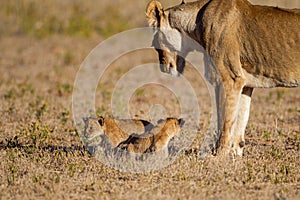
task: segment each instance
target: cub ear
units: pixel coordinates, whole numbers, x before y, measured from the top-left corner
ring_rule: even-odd
[[[156,1],[151,1],[148,5],[146,11],[146,16],[148,20],[149,26],[158,27],[160,27],[160,22],[162,17],[164,13],[163,8],[160,2]]]
[[[105,125],[104,124],[104,117],[103,116],[99,116],[98,121],[98,122],[100,125],[101,126]]]
[[[181,119],[178,119],[178,122],[181,128],[184,124],[185,122],[185,120],[183,118],[179,118]]]

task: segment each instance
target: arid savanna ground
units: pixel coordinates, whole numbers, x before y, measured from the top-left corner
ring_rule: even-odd
[[[227,159],[210,158],[200,162],[197,157],[202,140],[209,124],[210,114],[210,103],[206,88],[200,78],[190,66],[184,74],[195,90],[201,111],[198,134],[190,146],[179,157],[174,163],[160,170],[147,173],[133,173],[123,172],[108,167],[89,154],[81,141],[73,121],[72,100],[73,87],[80,65],[94,47],[102,41],[119,32],[132,28],[146,26],[144,11],[148,1],[117,0],[113,1],[104,0],[96,1],[47,0],[42,2],[35,0],[2,0],[0,4],[0,17],[2,23],[0,29],[0,162],[0,199],[216,199],[300,199],[300,88],[286,89],[282,88],[268,89],[256,89],[254,92],[250,118],[246,132],[246,145],[244,156],[235,160]],[[96,114],[111,115],[111,98],[115,84],[128,70],[139,64],[158,61],[154,50],[148,49],[122,56],[109,66],[105,76],[99,82],[96,92]],[[166,88],[156,85],[147,85],[136,90],[129,103],[131,116],[148,119],[152,105],[159,104],[164,107],[167,115],[180,116],[177,98]],[[288,7],[300,7],[299,0],[275,0],[263,1],[253,0],[252,2]],[[167,6],[178,4],[180,1],[163,0],[162,3]],[[107,49],[108,56],[115,49]]]

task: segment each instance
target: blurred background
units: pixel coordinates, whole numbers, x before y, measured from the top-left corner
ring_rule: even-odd
[[[4,0],[0,2],[0,15],[2,24],[0,28],[0,37],[11,35],[30,35],[35,37],[42,38],[52,35],[59,34],[70,36],[78,36],[89,37],[96,34],[104,38],[124,30],[147,25],[144,14],[146,6],[149,0],[113,0],[115,1],[105,0],[98,1],[92,0],[81,1],[79,0],[47,0],[43,1],[35,0]],[[270,5],[289,8],[300,7],[300,0],[251,0],[252,3],[257,4]],[[179,4],[182,0],[161,0],[162,4],[166,7]]]

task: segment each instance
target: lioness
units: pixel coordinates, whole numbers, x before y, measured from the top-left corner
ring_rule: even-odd
[[[218,154],[225,155],[231,152],[235,155],[242,156],[245,143],[244,134],[249,115],[250,104],[253,88],[290,87],[297,87],[300,83],[300,9],[286,9],[264,6],[252,5],[246,0],[200,0],[195,2],[183,4],[164,10],[161,4],[157,1],[152,1],[147,5],[146,14],[149,25],[156,28],[153,43],[158,53],[162,71],[173,74],[182,73],[185,65],[184,59],[179,54],[185,44],[183,35],[187,35],[200,44],[211,57],[222,78],[222,82],[225,92],[225,102],[221,101],[220,94],[216,94],[216,99],[221,107],[218,114],[220,124],[218,128],[221,136],[217,142]]]
[[[162,152],[167,158],[168,154],[168,144],[170,140],[171,139],[179,132],[181,127],[184,123],[183,119],[171,118],[167,118],[166,120],[159,123],[149,132],[146,132],[146,133],[142,135],[138,135],[134,134],[130,136],[127,140],[123,142],[118,145],[119,148],[125,149],[130,152],[137,153],[154,152],[152,151]]]

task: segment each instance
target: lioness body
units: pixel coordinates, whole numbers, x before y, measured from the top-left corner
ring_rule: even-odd
[[[242,155],[245,142],[244,137],[245,128],[248,121],[251,99],[253,88],[260,87],[297,87],[300,83],[300,10],[295,9],[291,10],[264,6],[251,5],[247,0],[201,0],[194,2],[180,5],[164,10],[159,2],[153,1],[148,5],[146,14],[149,21],[149,25],[160,28],[155,37],[157,39],[155,48],[158,50],[160,62],[166,67],[163,71],[171,72],[173,74],[177,71],[182,72],[183,63],[177,53],[183,50],[175,47],[184,48],[184,42],[179,34],[185,34],[192,38],[200,44],[212,58],[221,76],[225,92],[225,103],[221,102],[220,94],[216,94],[216,98],[220,106],[225,105],[217,111],[220,112],[224,109],[224,116],[220,113],[218,115],[222,125],[217,128],[221,131],[220,144],[220,151],[224,154],[232,152],[236,155]],[[167,40],[168,45],[165,45]],[[176,43],[177,40],[180,44]]]
[[[273,87],[277,86],[292,87],[298,86],[300,82],[300,32],[299,28],[300,24],[300,12],[296,10],[285,10],[278,8],[252,5],[245,0],[233,0],[229,1],[215,1],[210,3],[207,10],[209,16],[214,13],[213,19],[203,19],[208,27],[213,27],[204,31],[203,44],[216,63],[220,62],[224,63],[224,71],[219,67],[223,80],[241,78],[246,83],[242,84],[247,87]],[[222,66],[220,63],[216,66]]]

